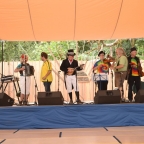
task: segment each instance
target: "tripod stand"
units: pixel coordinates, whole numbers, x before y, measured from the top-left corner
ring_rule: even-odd
[[[34,74],[35,87],[35,100],[34,105],[37,105],[37,99],[36,101],[37,98],[36,91],[38,91],[38,88],[35,76]]]

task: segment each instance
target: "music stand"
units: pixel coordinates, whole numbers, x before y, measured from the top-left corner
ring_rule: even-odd
[[[98,74],[94,74],[93,80],[96,81],[94,82],[100,81],[100,91],[101,89],[101,81],[105,81],[108,80],[108,75],[105,73],[100,73]]]

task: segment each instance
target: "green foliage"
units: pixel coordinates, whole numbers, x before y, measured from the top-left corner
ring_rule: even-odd
[[[127,56],[129,56],[130,52],[130,48],[132,47],[131,43],[129,39],[128,39],[121,41],[121,43],[117,46],[122,47],[126,50],[125,51]]]
[[[16,42],[7,42],[9,41],[4,42],[4,61],[10,61],[15,60],[13,61],[18,61],[21,54],[26,54],[29,56],[29,60],[33,61],[37,61],[40,60],[40,55],[43,51],[49,54],[49,59],[53,60],[54,59],[65,59],[66,55],[68,49],[74,49],[76,54],[77,52],[78,54],[78,59],[83,60],[94,58],[95,58],[100,50],[104,50],[107,54],[110,53],[110,48],[112,51],[114,56],[115,54],[115,49],[118,47],[123,47],[128,55],[129,55],[130,49],[131,47],[136,46],[138,50],[138,56],[142,59],[144,59],[144,39],[140,38],[142,39],[131,39],[119,40],[115,43],[114,44],[115,40],[106,40],[102,41],[97,40],[89,41],[84,40],[82,41],[60,41],[54,42],[56,41],[44,42],[43,41],[37,42],[28,42],[24,41]],[[0,53],[0,61],[2,60],[1,57],[1,50]],[[111,44],[113,45],[108,45]]]

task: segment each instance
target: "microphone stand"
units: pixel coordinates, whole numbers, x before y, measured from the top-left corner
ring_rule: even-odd
[[[122,85],[122,90],[121,91],[122,99],[124,99],[124,95],[123,84]],[[123,72],[120,72],[121,79],[122,81],[122,78]]]
[[[94,90],[95,94],[94,96],[96,96],[96,89],[97,81],[94,80],[96,73],[94,73],[93,79],[95,82],[95,92]]]
[[[78,89],[77,86],[78,88],[78,84],[77,73],[77,68],[79,67],[75,68],[76,76],[76,93]],[[79,95],[79,100],[80,98],[80,93]],[[82,69],[81,68],[81,70],[82,70]],[[83,105],[83,102],[82,103]]]
[[[26,56],[24,56],[25,64],[25,94],[24,105],[27,105],[26,94]]]
[[[59,83],[60,85],[59,81],[60,77],[60,72],[62,71],[58,71],[58,92],[59,90]]]
[[[112,81],[112,91],[113,89],[113,71],[111,69]]]
[[[34,105],[38,105],[36,100],[37,98],[36,91],[38,91],[38,88],[35,76],[34,74],[35,87],[35,100]]]
[[[76,93],[77,91],[77,69],[75,69],[75,74],[76,72],[75,76],[76,74]]]
[[[3,59],[4,49],[4,42],[2,40],[2,70],[1,79],[4,75],[3,74],[3,65],[4,57]],[[3,82],[3,80],[1,85],[2,87],[2,94],[4,94]]]

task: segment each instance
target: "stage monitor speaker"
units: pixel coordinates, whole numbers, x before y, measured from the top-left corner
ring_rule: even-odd
[[[113,104],[120,103],[121,99],[121,95],[119,90],[99,90],[96,94],[95,98],[94,99],[95,104]]]
[[[14,99],[13,99],[5,93],[0,93],[0,106],[12,106],[14,103]]]
[[[60,91],[55,91],[53,92],[38,92],[38,104],[41,105],[63,105],[63,101],[64,101],[62,94]]]
[[[135,97],[135,102],[138,103],[144,103],[144,90],[142,89],[138,91]]]

